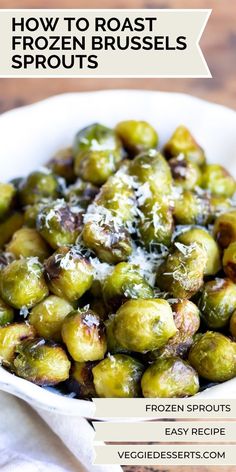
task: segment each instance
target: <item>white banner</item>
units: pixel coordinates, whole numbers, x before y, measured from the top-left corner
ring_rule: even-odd
[[[211,12],[207,9],[184,9],[116,10],[112,9],[102,10],[40,10],[36,9],[28,10],[0,10],[0,77],[193,77],[212,77],[201,50],[199,42]]]

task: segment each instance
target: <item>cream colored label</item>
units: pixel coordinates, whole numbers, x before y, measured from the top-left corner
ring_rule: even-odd
[[[236,442],[236,422],[226,422],[222,421],[214,422],[208,422],[204,421],[191,421],[193,422],[177,421],[173,422],[163,421],[132,423],[127,423],[127,424],[115,422],[104,423],[98,422],[93,423],[95,430],[95,441],[122,442],[122,443],[131,441],[134,442],[195,442]]]
[[[0,77],[131,77],[212,77],[199,45],[200,39],[210,14],[210,10],[173,10],[35,10],[19,10],[0,10]]]
[[[143,398],[127,399],[123,398],[119,399],[112,399],[108,398],[104,399],[98,398],[93,400],[96,406],[95,416],[98,418],[117,418],[160,419],[164,418],[169,419],[177,418],[186,419],[190,418],[192,419],[207,418],[211,420],[215,418],[220,419],[236,419],[236,399],[225,400],[221,399],[199,398],[196,395],[195,397],[179,399],[151,399]]]
[[[95,446],[95,452],[96,456],[94,464],[109,464],[132,465],[159,465],[175,466],[179,465],[188,466],[200,466],[204,465],[213,466],[236,465],[236,448],[229,445],[211,445],[208,444],[204,445],[154,445],[150,446],[140,445],[123,445]]]

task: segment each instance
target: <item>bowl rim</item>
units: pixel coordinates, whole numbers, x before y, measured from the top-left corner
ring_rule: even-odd
[[[21,398],[36,408],[42,408],[46,410],[68,415],[79,416],[87,418],[96,419],[95,408],[95,404],[91,401],[73,398],[69,395],[61,395],[46,389],[40,387],[7,371],[4,367],[0,366],[0,389]],[[215,108],[219,112],[223,110],[232,116],[235,121],[236,117],[236,110],[230,108],[223,105],[184,93],[164,91],[136,89],[101,89],[103,90],[64,93],[54,95],[39,101],[6,111],[0,115],[0,127],[5,120],[11,120],[12,116],[20,115],[26,112],[36,112],[38,108],[45,107],[52,107],[54,103],[59,101],[63,102],[69,99],[78,98],[79,96],[96,95],[101,97],[105,95],[110,96],[117,94],[124,97],[128,95],[155,95],[157,98],[161,96],[181,99],[187,102],[205,107]],[[221,393],[226,387],[230,394],[230,398],[234,394],[236,399],[236,378],[209,388],[204,391],[197,394],[198,398],[225,398],[225,393]]]

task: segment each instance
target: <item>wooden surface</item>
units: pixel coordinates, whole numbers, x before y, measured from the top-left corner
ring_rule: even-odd
[[[113,0],[0,0],[0,8],[7,8],[85,8],[187,8],[214,8],[201,42],[201,45],[213,76],[213,79],[0,79],[0,112],[45,98],[51,95],[64,92],[94,90],[112,88],[129,88],[174,91],[188,93],[223,104],[236,109],[236,80],[235,76],[236,68],[236,0],[230,0]]]
[[[0,79],[0,112],[36,101],[58,93],[116,88],[163,90],[189,93],[203,98],[223,104],[236,109],[236,0],[230,0],[113,0],[0,0],[0,8],[214,8],[201,42],[202,48],[214,79],[104,79]],[[188,472],[190,468],[184,467],[157,467],[124,467],[124,472]],[[192,472],[212,472],[216,468],[206,467],[191,467]],[[234,472],[236,469],[232,467],[217,467],[218,472]]]

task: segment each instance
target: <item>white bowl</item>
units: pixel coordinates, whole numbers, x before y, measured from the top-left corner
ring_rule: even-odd
[[[236,176],[236,111],[183,94],[122,90],[107,91],[59,95],[29,106],[10,111],[0,117],[1,155],[1,181],[26,174],[46,162],[56,150],[71,143],[77,130],[94,122],[100,122],[109,126],[115,125],[118,121],[131,118],[148,120],[158,131],[161,145],[167,140],[175,128],[180,124],[186,124],[205,150],[209,161],[221,163],[225,166]],[[0,389],[11,393],[22,398],[32,405],[66,414],[76,415],[94,418],[94,406],[92,402],[74,399],[67,396],[58,395],[54,389],[47,390],[12,375],[0,366]],[[236,379],[229,381],[206,390],[198,394],[198,398],[236,398]]]

